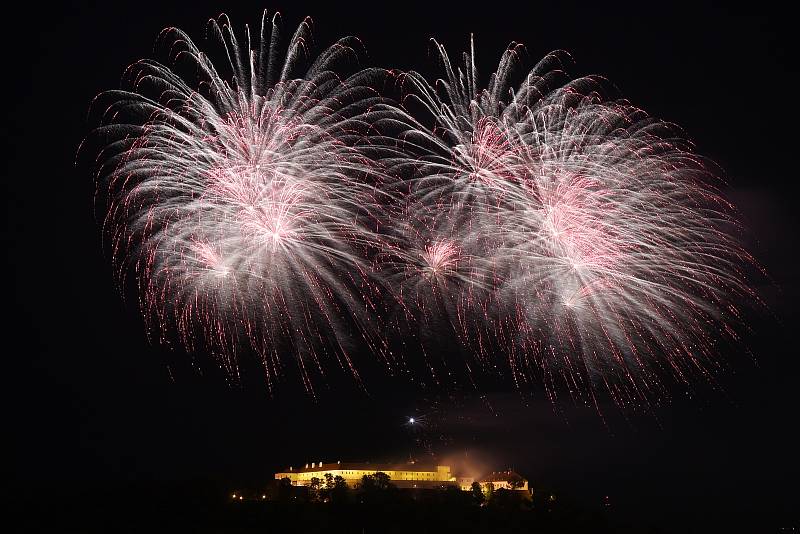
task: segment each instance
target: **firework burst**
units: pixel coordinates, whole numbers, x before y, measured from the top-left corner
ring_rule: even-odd
[[[350,352],[356,338],[381,355],[371,298],[375,290],[368,275],[371,251],[378,246],[377,219],[385,194],[377,187],[376,168],[356,147],[367,132],[370,109],[382,100],[368,85],[378,71],[364,70],[344,80],[336,73],[336,67],[357,61],[358,40],[346,37],[321,53],[306,70],[301,68],[308,53],[310,20],[302,22],[282,54],[276,18],[269,20],[265,11],[259,40],[239,42],[225,15],[208,25],[230,75],[224,75],[184,32],[173,28],[163,31],[157,43],[168,52],[167,65],[144,59],[129,67],[123,80],[128,89],[103,93],[93,106],[102,110],[102,126],[95,131],[107,144],[100,157],[99,185],[110,203],[105,223],[122,278],[132,269],[140,286],[140,302],[151,333],[168,344],[176,331],[181,344],[191,351],[202,347],[215,355],[231,377],[239,376],[238,350],[246,344],[259,355],[270,387],[283,368],[286,355],[294,355],[307,390],[312,391],[312,375],[324,373],[326,355],[358,378]]]
[[[489,287],[470,311],[462,306],[459,317],[479,309],[493,339],[491,350],[501,349],[517,385],[538,375],[553,397],[561,383],[576,397],[592,398],[599,382],[619,404],[634,402],[659,389],[664,371],[685,383],[698,373],[711,378],[718,332],[735,337],[731,324],[739,320],[736,299],[754,297],[740,268],[753,260],[737,243],[732,207],[721,197],[712,165],[696,155],[677,127],[652,118],[625,101],[605,99],[604,80],[592,77],[569,80],[561,68],[568,56],[560,52],[550,53],[515,87],[511,82],[522,48],[514,44],[506,51],[486,88],[480,88],[472,50],[460,68],[453,67],[444,48],[436,44],[446,77],[432,85],[414,71],[405,76],[407,109],[417,109],[432,119],[430,126],[415,113],[408,113],[398,135],[404,142],[405,155],[394,159],[395,169],[408,177],[406,212],[420,215],[428,232],[459,244],[460,253],[481,264],[481,285]],[[435,287],[431,269],[419,272],[418,283]]]

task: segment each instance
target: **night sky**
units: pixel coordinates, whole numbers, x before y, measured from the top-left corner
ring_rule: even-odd
[[[105,2],[46,10],[32,4],[26,13],[6,14],[3,51],[5,110],[2,125],[3,266],[6,276],[2,385],[4,440],[12,445],[3,462],[11,493],[21,496],[55,492],[74,498],[95,490],[200,483],[224,488],[258,484],[286,465],[313,461],[402,459],[411,454],[423,458],[426,449],[499,468],[512,466],[536,483],[553,485],[591,506],[607,494],[616,507],[666,525],[703,514],[706,521],[762,517],[770,527],[799,526],[797,476],[797,327],[797,149],[796,56],[789,56],[796,29],[784,14],[759,1],[743,11],[639,6],[567,8],[532,1],[527,9],[489,2],[483,10],[409,2],[364,4],[281,2],[250,7],[238,4],[223,8],[237,27],[258,25],[262,7],[281,10],[286,34],[307,14],[314,18],[317,49],[349,33],[364,40],[370,65],[437,72],[429,37],[437,37],[455,57],[474,32],[480,72],[490,73],[509,41],[526,43],[530,65],[552,49],[566,49],[575,59],[571,74],[603,74],[625,97],[655,116],[680,124],[700,151],[726,170],[727,194],[741,210],[747,246],[770,275],[755,282],[770,309],[753,315],[741,348],[725,350],[719,388],[698,382],[691,398],[675,387],[672,401],[649,412],[623,413],[605,404],[603,421],[593,409],[565,405],[555,410],[539,388],[525,395],[502,383],[486,386],[486,403],[465,392],[415,388],[398,379],[376,377],[366,393],[347,380],[333,378],[314,403],[296,382],[284,382],[272,398],[256,375],[240,387],[228,385],[219,371],[192,372],[188,356],[149,345],[133,293],[120,296],[93,202],[94,182],[87,165],[74,165],[78,145],[89,130],[86,115],[90,101],[99,91],[118,87],[125,66],[151,54],[156,36],[165,26],[177,26],[202,43],[206,20],[224,10],[217,4],[195,1],[181,6],[142,2]],[[423,416],[427,426],[413,433],[404,423],[408,415]]]

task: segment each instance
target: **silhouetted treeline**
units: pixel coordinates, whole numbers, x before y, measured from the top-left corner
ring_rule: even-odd
[[[606,506],[601,499],[593,508],[585,499],[570,498],[568,492],[534,485],[533,494],[495,489],[488,498],[484,491],[464,491],[454,488],[440,490],[398,489],[380,477],[354,489],[335,481],[330,489],[322,479],[315,495],[311,487],[294,487],[275,481],[270,484],[238,489],[214,481],[133,483],[123,486],[64,487],[62,491],[32,487],[3,493],[2,502],[8,510],[2,532],[25,533],[41,532],[65,534],[90,533],[195,533],[199,534],[312,533],[477,533],[601,534],[610,532],[628,534],[694,534],[710,532],[733,533],[780,532],[764,526],[774,523],[774,517],[753,517],[731,514],[728,520],[689,513],[685,509],[671,507],[676,519],[670,529],[630,510]]]
[[[552,492],[535,492],[494,489],[483,490],[477,483],[467,492],[455,486],[446,486],[441,489],[398,489],[383,472],[363,477],[355,489],[333,478],[312,480],[309,486],[291,486],[288,479],[276,481],[260,491],[246,492],[230,499],[230,517],[236,520],[237,527],[256,528],[261,524],[280,528],[282,532],[348,532],[359,533],[412,532],[418,533],[465,532],[498,533],[527,532],[555,533],[590,532],[595,533],[616,532],[602,512],[591,513],[558,499]]]

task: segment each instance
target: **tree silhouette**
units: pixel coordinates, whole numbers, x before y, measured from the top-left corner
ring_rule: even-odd
[[[366,503],[373,503],[386,502],[390,500],[390,494],[395,494],[396,487],[391,482],[390,476],[382,472],[376,472],[376,473],[363,476],[358,487],[361,502]]]
[[[470,492],[472,496],[474,502],[479,505],[483,504],[485,501],[485,497],[483,491],[479,482],[473,482],[471,486]]]
[[[380,490],[387,490],[394,486],[390,482],[391,479],[389,475],[385,473],[381,472],[376,472],[373,476],[375,483],[376,487]]]
[[[276,495],[278,502],[288,502],[290,499],[292,490],[291,479],[286,477],[280,479],[277,489]]]
[[[324,479],[321,481],[319,493],[321,501],[325,502],[329,502],[331,499],[331,493],[334,487],[334,476],[330,473],[324,473]]]
[[[485,500],[488,502],[492,499],[495,490],[494,485],[492,482],[487,482],[484,487]]]
[[[318,477],[312,477],[310,481],[309,490],[309,497],[312,502],[318,502],[321,498],[320,491],[322,487],[322,480]]]
[[[525,482],[523,478],[519,475],[515,473],[512,473],[508,480],[509,485],[511,489],[519,489],[524,487]]]
[[[344,478],[338,475],[333,478],[333,486],[330,491],[329,495],[331,503],[344,503],[348,501],[349,495],[349,488]]]

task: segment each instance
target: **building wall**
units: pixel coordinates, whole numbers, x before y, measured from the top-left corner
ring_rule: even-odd
[[[374,469],[357,469],[339,468],[335,463],[331,467],[326,466],[309,470],[279,472],[275,474],[275,479],[289,478],[294,486],[306,486],[311,484],[312,478],[318,478],[324,482],[325,474],[330,474],[334,477],[341,476],[351,487],[360,482],[365,475],[373,475],[377,472],[382,472],[388,475],[392,482],[403,487],[414,487],[414,483],[419,483],[423,486],[438,485],[435,483],[453,482],[449,466],[437,466],[436,471],[386,470],[382,469],[378,466]]]
[[[493,486],[495,490],[500,489],[506,489],[510,490],[512,489],[508,481],[492,481]],[[528,491],[528,482],[526,479],[523,486],[519,488],[515,488],[513,489]],[[483,490],[485,491],[487,486],[490,483],[482,481],[480,483]]]
[[[325,464],[316,462],[297,471],[292,470],[276,473],[275,479],[289,478],[293,486],[309,486],[313,478],[318,478],[323,484],[326,473],[334,477],[341,476],[350,487],[357,485],[365,475],[373,475],[377,472],[386,473],[390,478],[392,483],[401,488],[440,488],[445,485],[452,484],[457,486],[466,491],[470,490],[474,479],[467,477],[454,478],[451,473],[449,466],[436,466],[436,470],[384,469],[378,464],[368,469],[358,469],[335,463]],[[512,489],[507,480],[496,480],[491,482],[495,489]],[[528,481],[524,479],[524,485],[517,490],[525,491],[529,490]],[[485,480],[479,482],[484,492],[489,482]]]

